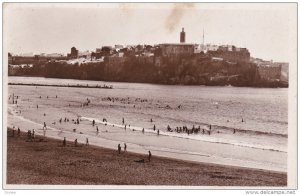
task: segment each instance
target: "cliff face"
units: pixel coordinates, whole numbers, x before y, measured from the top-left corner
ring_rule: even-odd
[[[153,57],[155,56],[147,57],[143,56],[137,57],[133,56],[127,57],[107,57],[103,62],[71,65],[64,62],[49,62],[46,64],[34,64],[32,68],[23,69],[21,68],[13,71],[9,71],[9,75],[43,76],[45,77],[60,78],[113,81],[122,82],[137,82],[146,83],[169,84],[194,85],[217,85],[221,86],[225,85],[242,86],[255,86],[268,87],[269,85],[265,85],[266,82],[262,81],[257,74],[257,68],[255,64],[244,62],[229,62],[221,60],[216,60],[204,55],[195,55],[191,57]],[[276,85],[270,87],[276,87],[277,83]]]

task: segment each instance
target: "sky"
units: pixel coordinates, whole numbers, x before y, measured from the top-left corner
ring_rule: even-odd
[[[140,44],[179,43],[180,29],[185,28],[187,43],[202,43],[204,30],[204,42],[221,45],[234,45],[248,48],[252,56],[268,60],[289,62],[290,54],[297,51],[297,8],[295,3],[284,4],[278,3],[254,4],[238,3],[176,3],[135,3],[131,4],[127,3],[55,3],[4,3],[3,18],[4,46],[6,51],[16,54],[32,52],[36,54],[43,53],[61,53],[66,54],[70,52],[70,48],[74,46],[81,51],[88,50],[92,51],[102,46],[120,44],[125,45]]]

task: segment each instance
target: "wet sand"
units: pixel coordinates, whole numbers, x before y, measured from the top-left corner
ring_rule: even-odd
[[[42,136],[36,136],[33,142],[27,141],[27,134],[22,132],[19,138],[16,131],[14,137],[12,137],[12,130],[8,128],[7,135],[7,184],[45,184],[68,185],[165,185],[204,186],[287,186],[287,174],[284,173],[236,167],[218,165],[206,163],[195,163],[167,158],[152,156],[151,163],[147,161],[148,156],[129,152],[118,154],[116,150],[106,149],[101,147],[80,145],[76,148],[73,142],[68,142],[66,147],[62,147],[62,140],[47,138],[41,141]],[[134,161],[144,159],[146,163],[139,163]]]

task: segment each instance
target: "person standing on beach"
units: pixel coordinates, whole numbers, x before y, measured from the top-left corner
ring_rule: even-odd
[[[35,130],[33,128],[32,137],[34,140],[35,138]]]
[[[99,133],[99,130],[97,125],[96,128],[97,133]]]
[[[158,128],[157,133],[158,136],[160,132]]]
[[[67,146],[66,145],[66,137],[64,137],[63,143],[63,147]]]
[[[153,128],[154,132],[156,130],[156,126],[154,124]]]
[[[46,123],[44,122],[43,130],[48,128],[46,128]]]
[[[18,128],[17,133],[18,136],[20,136],[20,128]]]
[[[90,145],[89,144],[89,141],[87,137],[86,139],[86,146]]]
[[[121,152],[121,147],[119,143],[118,145],[118,154],[122,153]]]
[[[92,123],[93,127],[95,124],[95,120],[93,120]]]
[[[75,147],[77,147],[78,143],[77,139],[75,139],[74,144],[75,142]]]
[[[143,127],[142,132],[144,135],[144,129]]]
[[[125,122],[123,117],[122,119],[122,123],[124,126],[124,122]]]
[[[128,151],[127,150],[127,146],[125,142],[124,144],[124,152]]]
[[[31,130],[28,130],[27,136],[28,140],[32,141]]]
[[[152,157],[151,151],[148,151],[148,161],[150,162],[151,161],[151,157]]]

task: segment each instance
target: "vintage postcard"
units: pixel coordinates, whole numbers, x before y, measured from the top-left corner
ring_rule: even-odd
[[[297,3],[3,3],[3,189],[38,189],[42,188],[57,189],[154,189],[264,189],[297,189]]]

